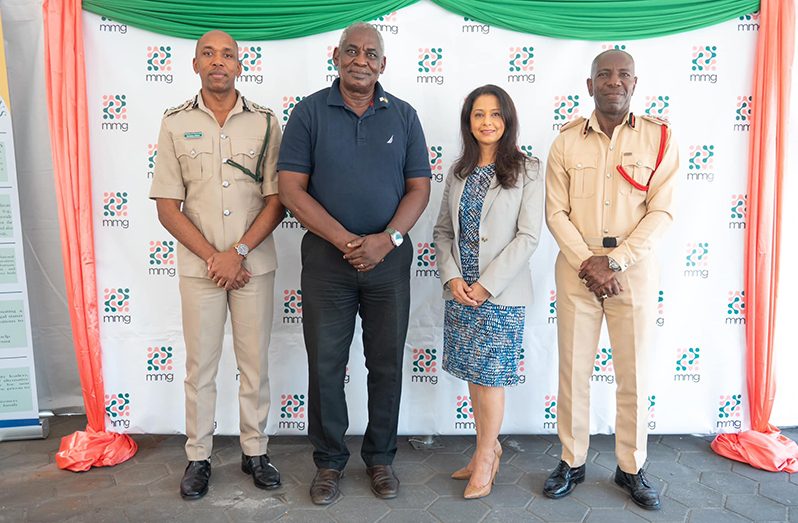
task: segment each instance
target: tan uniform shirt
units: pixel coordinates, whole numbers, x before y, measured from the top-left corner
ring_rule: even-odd
[[[238,242],[265,205],[264,197],[277,193],[276,164],[282,135],[278,121],[272,111],[252,103],[240,95],[222,127],[199,95],[176,108],[167,111],[163,117],[158,142],[158,152],[150,197],[183,200],[182,211],[212,245],[219,251],[225,251]],[[273,238],[271,234],[246,257],[245,266],[253,275],[264,274],[276,269],[277,261]],[[178,271],[182,276],[207,277],[207,263],[181,244],[178,248]],[[223,162],[228,158],[255,173],[267,127],[267,117],[271,120],[269,143],[261,167],[263,181],[259,183],[237,168]]]
[[[563,127],[551,146],[547,165],[546,188],[546,219],[549,227],[568,263],[575,269],[593,254],[592,250],[601,248],[603,237],[616,237],[618,246],[608,253],[625,270],[647,255],[672,221],[672,200],[678,166],[678,149],[668,129],[666,146],[662,160],[651,181],[648,192],[637,189],[620,175],[616,166],[621,165],[639,184],[646,185],[655,166],[660,144],[662,122],[652,118],[628,115],[624,122],[614,129],[612,137],[608,137],[601,131],[594,111],[589,120],[580,118]]]

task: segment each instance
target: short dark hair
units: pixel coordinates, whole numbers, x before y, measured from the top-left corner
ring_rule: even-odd
[[[231,40],[236,51],[236,58],[238,58],[239,49],[238,42],[228,33],[224,31],[220,30],[210,30],[205,33],[196,41],[195,48],[195,56],[198,56],[199,52],[199,47],[200,43],[204,37],[211,33],[217,32],[228,36]]]
[[[478,164],[480,152],[478,144],[471,131],[471,113],[475,100],[482,95],[494,95],[498,100],[502,118],[505,126],[504,132],[498,143],[496,162],[496,177],[499,184],[504,188],[509,188],[514,186],[529,160],[525,154],[520,151],[517,145],[518,133],[518,119],[515,105],[507,92],[496,85],[488,84],[475,89],[466,97],[461,111],[460,124],[462,143],[462,150],[461,154],[452,167],[452,172],[463,180],[472,173]],[[537,157],[530,160],[537,163]]]
[[[619,49],[608,49],[598,54],[592,61],[591,66],[590,76],[593,77],[597,69],[600,58],[607,54],[614,53],[620,53],[626,55],[630,60],[634,67],[634,59],[631,54],[623,50]]]

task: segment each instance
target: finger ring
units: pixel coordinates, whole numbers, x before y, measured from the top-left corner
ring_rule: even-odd
[[[365,264],[361,263],[360,265],[359,263],[359,268],[364,268],[365,266]]]
[[[601,297],[601,299],[607,299],[608,297],[608,295],[607,294],[603,294]]]
[[[585,285],[589,284],[588,283],[588,280],[586,279],[582,279],[582,283]]]

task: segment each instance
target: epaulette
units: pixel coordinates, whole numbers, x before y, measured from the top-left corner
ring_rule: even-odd
[[[643,114],[645,115],[640,115],[639,117],[645,120],[655,123],[655,124],[669,126],[669,122],[651,115]]]
[[[258,104],[246,99],[242,97],[242,103],[245,109],[249,111],[262,113],[263,114],[267,114],[276,117],[275,113],[269,108]]]
[[[577,117],[565,124],[559,129],[560,133],[561,133],[571,128],[576,127],[583,124],[586,120],[584,117]]]
[[[168,109],[164,112],[164,117],[167,117],[189,108],[190,107],[194,106],[195,102],[196,102],[195,97],[186,101],[182,104]]]

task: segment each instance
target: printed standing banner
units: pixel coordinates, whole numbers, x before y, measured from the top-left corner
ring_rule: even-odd
[[[11,117],[6,66],[1,23],[0,24],[0,441],[4,440],[42,437],[46,428],[42,426],[39,419],[28,299],[23,252],[22,234]]]
[[[430,205],[410,234],[414,249],[410,328],[405,349],[400,434],[471,434],[474,424],[466,384],[441,370],[443,305],[432,228],[439,209],[445,176],[459,152],[459,109],[466,94],[479,85],[495,82],[511,94],[521,117],[521,151],[545,161],[550,144],[562,126],[577,116],[589,116],[594,106],[585,86],[593,57],[604,49],[623,49],[635,56],[638,82],[632,104],[633,112],[670,121],[681,156],[674,225],[656,252],[661,268],[656,320],[649,396],[649,426],[652,433],[716,433],[748,429],[744,364],[745,297],[743,293],[743,251],[746,222],[746,171],[751,102],[751,73],[758,26],[758,13],[701,30],[648,40],[597,42],[554,39],[496,28],[450,13],[425,1],[374,20],[385,41],[387,67],[381,81],[386,90],[416,107],[425,131],[433,177]],[[185,357],[181,328],[174,239],[160,225],[148,193],[158,152],[156,143],[162,112],[194,96],[201,85],[191,66],[195,42],[146,32],[85,12],[84,21],[91,134],[97,263],[108,429],[125,432],[173,433],[183,431],[183,385]],[[543,238],[529,265],[535,286],[535,304],[527,309],[520,385],[508,390],[503,433],[557,433],[557,302],[553,266],[558,248],[544,227]],[[289,216],[275,232],[280,264],[276,277],[274,330],[270,352],[272,408],[267,429],[270,434],[306,433],[307,369],[302,333],[299,245],[305,230]],[[236,83],[243,95],[274,110],[283,126],[300,99],[331,84],[337,75],[331,59],[341,31],[284,41],[239,42],[243,73]],[[605,331],[597,348],[591,385],[591,431],[610,433],[615,421],[615,379],[612,348]],[[238,432],[237,375],[228,327],[218,379],[217,431],[226,435]],[[366,421],[366,374],[359,329],[351,350],[345,384],[352,434],[364,432]]]

